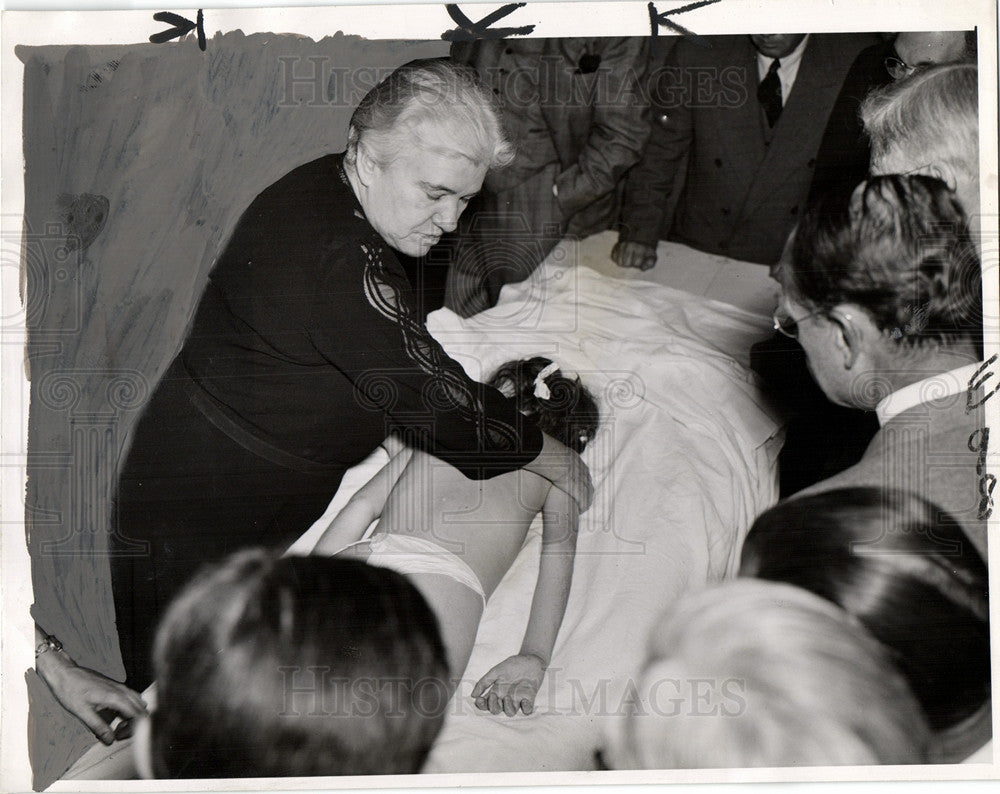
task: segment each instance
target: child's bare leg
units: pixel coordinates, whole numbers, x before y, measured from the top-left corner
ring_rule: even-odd
[[[465,671],[474,643],[483,611],[482,597],[466,586],[445,575],[433,573],[406,574],[428,602],[438,619],[442,639],[446,650],[453,681],[450,685],[452,689]]]

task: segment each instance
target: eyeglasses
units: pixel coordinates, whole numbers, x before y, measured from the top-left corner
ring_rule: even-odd
[[[825,310],[817,310],[797,319],[793,317],[779,308],[773,313],[773,329],[786,336],[793,339],[797,339],[799,334],[799,324],[803,321],[811,317],[821,314]]]
[[[891,77],[895,80],[901,80],[910,75],[917,70],[918,66],[910,65],[895,55],[884,58],[884,66]]]

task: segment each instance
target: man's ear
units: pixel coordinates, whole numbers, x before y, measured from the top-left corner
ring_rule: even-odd
[[[782,252],[778,260],[769,267],[769,277],[771,278],[784,286],[789,271],[793,265],[793,249],[798,226],[796,225],[789,234]]]
[[[847,304],[835,306],[827,315],[837,328],[837,335],[835,343],[844,363],[845,369],[852,369],[872,341],[873,335],[881,335],[868,314],[858,306]]]
[[[152,760],[152,748],[151,725],[152,720],[150,716],[144,716],[136,719],[133,736],[133,756],[135,765],[140,778],[149,780],[154,779]]]
[[[923,171],[926,175],[934,177],[946,183],[950,190],[955,191],[958,184],[956,174],[950,164],[946,162],[939,162],[928,165]]]

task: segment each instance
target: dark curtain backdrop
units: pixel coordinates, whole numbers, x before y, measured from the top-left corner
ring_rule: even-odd
[[[110,502],[116,467],[139,411],[179,346],[211,266],[239,216],[257,193],[295,166],[344,147],[350,114],[360,97],[394,67],[414,58],[447,55],[447,43],[369,41],[339,34],[316,41],[295,35],[251,35],[235,32],[210,38],[203,53],[192,37],[162,45],[18,47],[16,53],[25,66],[24,103],[25,210],[22,270],[29,335],[25,366],[30,378],[29,446],[26,523],[34,592],[33,617],[45,630],[59,637],[76,662],[116,678],[121,676],[107,561]],[[58,778],[94,739],[82,724],[62,710],[33,671],[27,671],[30,699],[29,744],[36,789]]]

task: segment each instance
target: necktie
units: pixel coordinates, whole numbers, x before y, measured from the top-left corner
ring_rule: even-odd
[[[769,126],[773,127],[777,122],[782,110],[782,91],[778,71],[780,64],[780,60],[774,60],[771,65],[766,75],[759,85],[757,94],[758,99],[764,110]]]

